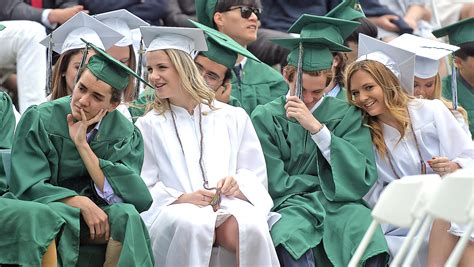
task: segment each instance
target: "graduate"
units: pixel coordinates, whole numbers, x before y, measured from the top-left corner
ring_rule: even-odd
[[[218,0],[196,0],[196,13],[198,22],[215,29],[229,36],[245,48],[256,39],[259,21],[260,7],[260,0],[234,0],[230,1]],[[258,61],[250,60],[240,54],[235,65],[231,81],[232,87],[232,91],[231,95],[237,99],[249,115],[254,110],[257,105],[265,104],[278,97],[287,93],[288,89],[287,85],[278,71],[263,63]]]
[[[456,71],[442,80],[442,95],[447,99],[451,99],[456,106],[458,104],[466,110],[468,118],[471,135],[474,135],[474,64],[474,18],[468,18],[432,32],[436,37],[449,36],[449,43],[460,47],[461,48],[454,53],[454,63],[458,71]],[[457,87],[453,88],[453,75],[455,75]],[[458,90],[453,96],[453,89]]]
[[[291,49],[284,72],[284,76],[290,86],[290,96],[283,95],[271,102],[256,108],[252,114],[252,120],[263,149],[268,172],[269,192],[274,202],[273,211],[280,213],[282,217],[270,230],[282,266],[346,266],[371,222],[369,208],[365,206],[362,198],[377,179],[374,156],[370,147],[371,143],[369,129],[363,125],[360,113],[353,107],[335,97],[324,97],[324,92],[332,78],[333,52],[350,50],[334,41],[357,27],[357,23],[337,19],[307,15],[303,15],[289,30],[301,32],[300,38],[274,39],[276,43]],[[382,266],[388,259],[387,248],[382,232],[378,230],[359,264],[369,266]],[[326,29],[324,37],[320,35],[320,29]]]
[[[431,99],[438,99],[442,101],[467,133],[471,135],[469,128],[467,117],[467,112],[463,108],[458,106],[457,109],[454,109],[452,102],[442,97],[441,78],[439,72],[440,60],[445,57],[458,50],[459,47],[424,38],[409,34],[404,34],[388,42],[392,45],[412,52],[416,54],[415,60],[414,81],[414,96],[418,98]]]
[[[120,266],[153,266],[153,260],[147,230],[138,213],[150,208],[152,199],[139,174],[143,160],[143,142],[139,130],[115,109],[119,104],[123,93],[129,82],[129,75],[137,76],[133,71],[91,43],[87,43],[86,49],[94,49],[95,55],[91,56],[87,66],[79,71],[79,79],[70,97],[65,97],[37,106],[30,107],[23,115],[18,125],[12,150],[12,177],[10,187],[12,192],[20,199],[34,201],[47,204],[66,221],[58,246],[59,257],[63,266],[110,264]],[[101,258],[84,258],[83,244],[106,244],[105,263],[98,262]]]
[[[465,132],[444,103],[437,99],[431,100],[413,98],[413,78],[415,54],[366,36],[361,35],[359,43],[359,59],[348,67],[347,71],[346,82],[348,93],[348,101],[361,109],[364,116],[364,123],[368,124],[371,130],[377,164],[378,178],[376,183],[365,197],[370,205],[374,206],[383,190],[391,181],[410,175],[430,174],[436,173],[442,176],[450,173],[458,169],[474,166],[474,144],[469,135]],[[408,230],[399,228],[389,225],[381,225],[393,256],[399,249]],[[432,227],[430,242],[430,255],[432,242],[439,247],[452,246],[456,237],[437,226],[435,221]],[[414,266],[427,266],[426,259],[427,247],[426,240],[417,256]],[[447,249],[442,253],[437,253],[438,260],[434,261],[428,261],[428,266],[441,266],[439,259],[450,254]],[[460,232],[457,226],[451,225],[451,232]],[[465,253],[472,253],[471,247]]]
[[[52,211],[48,206],[39,203],[17,200],[14,195],[8,192],[7,176],[6,169],[10,166],[4,166],[0,157],[0,236],[0,264],[12,264],[24,266],[57,266],[56,246],[55,239],[60,232],[65,222],[62,218]],[[11,149],[16,122],[11,99],[6,93],[0,91],[0,126],[2,130],[0,132],[0,149]]]
[[[147,26],[151,25],[125,9],[121,9],[94,15],[95,18],[124,36],[122,39],[117,42],[111,47],[106,50],[108,54],[126,65],[133,70],[137,70],[137,65],[136,52],[133,45],[133,38],[131,30],[137,29],[141,26]],[[123,102],[129,102],[135,99],[138,94],[134,76],[130,76],[130,81],[123,94]]]
[[[152,110],[137,120],[136,125],[144,136],[145,156],[141,174],[153,198],[153,203],[150,209],[141,214],[149,230],[157,266],[206,266],[213,262],[218,266],[278,266],[278,261],[269,232],[267,221],[273,203],[267,191],[267,179],[264,158],[258,139],[249,117],[243,109],[215,101],[213,91],[209,88],[193,62],[191,55],[197,51],[205,51],[207,47],[202,29],[190,28],[142,27],[141,31],[147,48],[146,57],[149,81],[155,87],[155,97]],[[213,253],[214,246],[227,250],[227,258]]]

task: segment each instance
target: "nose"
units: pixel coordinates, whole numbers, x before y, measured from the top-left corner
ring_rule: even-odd
[[[148,77],[149,81],[152,83],[158,81],[160,79],[160,75],[156,72],[153,72],[149,74]]]
[[[87,94],[85,94],[81,96],[78,101],[81,106],[83,107],[87,106],[89,102],[88,99],[89,101],[89,95]]]
[[[309,92],[305,90],[303,90],[302,94],[303,98],[303,102],[306,103],[311,103],[313,99],[312,96],[311,92]]]

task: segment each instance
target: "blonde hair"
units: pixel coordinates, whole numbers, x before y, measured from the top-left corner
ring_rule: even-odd
[[[351,77],[358,71],[364,71],[370,75],[381,88],[383,92],[384,105],[386,106],[388,111],[402,127],[399,141],[404,137],[406,130],[410,123],[410,119],[407,108],[409,101],[414,97],[409,96],[401,86],[399,81],[395,75],[387,68],[382,64],[376,61],[370,60],[364,60],[362,61],[354,62],[347,67],[345,75],[345,82],[348,91],[347,95],[347,99],[349,103],[357,106],[351,94]],[[387,153],[387,147],[384,140],[382,122],[376,117],[370,116],[363,108],[362,111],[365,120],[372,133],[372,140],[377,150],[383,159]]]
[[[184,91],[190,95],[192,99],[199,103],[204,103],[212,109],[214,109],[212,103],[215,98],[214,92],[207,85],[204,79],[200,73],[190,55],[180,50],[172,49],[165,49],[163,50],[170,59],[171,62],[175,68],[180,78],[181,86]],[[154,109],[160,114],[161,114],[170,109],[169,102],[159,98],[155,92],[155,98],[150,107]],[[147,110],[151,109],[147,106]]]
[[[441,78],[439,73],[437,73],[434,83],[434,88],[433,95],[428,99],[437,99],[441,100],[448,109],[452,112],[454,111],[453,105],[451,101],[448,100],[442,96],[442,87]],[[457,110],[463,117],[466,123],[468,123],[468,117],[467,113],[465,109],[459,106],[458,106]]]

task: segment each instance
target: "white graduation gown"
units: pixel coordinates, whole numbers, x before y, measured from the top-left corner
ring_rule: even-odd
[[[142,133],[145,147],[143,168],[141,174],[153,197],[153,204],[149,210],[141,214],[143,219],[149,230],[156,264],[158,266],[207,266],[210,262],[216,221],[230,214],[235,217],[239,225],[239,243],[240,253],[239,258],[241,266],[275,266],[279,265],[269,231],[267,222],[273,203],[267,191],[267,180],[265,160],[259,141],[249,117],[243,109],[230,106],[216,101],[214,111],[205,105],[201,104],[203,139],[203,151],[204,165],[210,187],[215,187],[218,181],[227,176],[234,176],[242,192],[250,202],[223,196],[220,209],[215,213],[210,205],[202,208],[191,204],[171,204],[184,192],[192,192],[203,188],[203,180],[199,165],[200,143],[199,120],[199,105],[191,116],[185,109],[175,106],[171,107],[176,116],[176,124],[183,147],[184,155],[177,138],[170,110],[161,115],[155,111],[151,111],[135,123]]]
[[[412,121],[412,125],[417,138],[421,154],[425,162],[437,156],[444,156],[457,163],[464,168],[470,168],[474,167],[474,144],[470,137],[443,103],[438,100],[430,100],[416,99],[410,101],[408,107]],[[395,171],[399,177],[420,174],[421,167],[420,160],[411,128],[407,129],[404,137],[399,142],[400,134],[395,128],[383,123],[384,140],[392,160]],[[371,206],[374,206],[385,186],[397,178],[389,164],[388,157],[382,158],[375,149],[377,167],[379,178],[364,199],[368,201]],[[402,229],[389,225],[381,225],[391,252],[394,256],[399,249],[408,231],[407,229]],[[420,252],[414,264],[416,266],[426,266],[427,247],[428,237],[426,235],[424,246],[420,248]],[[435,173],[426,162],[426,169],[428,174]],[[452,228],[459,227],[453,224]]]

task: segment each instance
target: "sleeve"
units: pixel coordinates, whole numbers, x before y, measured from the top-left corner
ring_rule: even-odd
[[[147,187],[153,199],[153,203],[149,211],[151,214],[155,210],[172,203],[184,193],[169,187],[165,186],[159,179],[158,175],[159,171],[158,161],[155,156],[155,152],[153,148],[153,132],[151,128],[152,126],[147,124],[143,118],[139,118],[136,123],[137,128],[141,131],[144,143],[144,162],[141,171],[141,176]]]
[[[10,149],[12,146],[13,138],[16,122],[15,116],[14,114],[12,102],[10,98],[6,93],[0,92],[0,145],[0,149]]]
[[[107,177],[104,177],[104,180],[103,191],[100,190],[94,182],[94,187],[99,197],[103,199],[109,204],[119,203],[123,203],[123,200],[118,196],[114,193],[113,189],[107,179]]]
[[[58,156],[49,139],[48,133],[45,128],[39,112],[37,106],[32,106],[23,114],[16,130],[12,150],[11,178],[10,189],[19,199],[35,201],[45,204],[78,195],[74,191],[61,187],[53,185],[49,181],[52,177],[51,169],[57,168]]]
[[[439,100],[436,99],[431,101],[434,105],[434,118],[438,135],[440,142],[440,156],[446,156],[452,161],[458,163],[463,168],[474,166],[474,143],[467,133],[463,130],[461,126],[453,116],[447,107]]]
[[[241,191],[254,206],[264,214],[268,214],[273,206],[273,202],[268,192],[268,187],[267,170],[263,153],[258,137],[247,113],[242,108],[238,108],[236,113],[238,117],[240,144],[238,148],[237,159],[237,172],[235,177]]]
[[[343,110],[339,109],[333,111],[343,113],[342,118],[337,120],[324,122],[331,132],[330,157],[330,161],[324,160],[321,150],[317,153],[322,155],[318,157],[318,172],[322,190],[326,198],[331,201],[351,201],[360,200],[370,189],[377,179],[377,173],[375,159],[372,147],[372,142],[369,129],[363,125],[361,113],[353,106],[349,106]]]
[[[331,141],[331,134],[330,132],[324,124],[323,127],[317,134],[311,135],[312,140],[316,143],[316,144],[326,160],[329,162],[331,161],[330,147]]]
[[[136,4],[128,7],[127,10],[141,18],[150,22],[157,25],[157,22],[162,20],[166,17],[168,9],[168,2],[172,2],[174,1],[160,0],[147,0],[140,3],[141,4]]]
[[[79,4],[84,6],[84,9],[89,10],[90,14],[92,15],[107,12],[112,10],[125,9],[130,6],[139,4],[143,1],[139,0],[123,0],[119,1],[113,0],[79,0]]]
[[[140,176],[140,172],[143,162],[143,141],[139,130],[135,127],[133,127],[133,133],[128,137],[116,143],[110,144],[111,149],[108,154],[107,158],[99,158],[99,164],[104,174],[116,195],[123,199],[125,203],[133,204],[139,212],[146,210],[151,206],[152,199],[143,181]]]
[[[181,27],[190,27],[190,23],[189,23],[188,19],[193,19],[191,20],[197,21],[196,14],[186,14],[182,8],[182,5],[187,1],[180,0],[175,0],[173,1],[168,1],[168,10],[167,14],[164,19],[165,24],[166,26]],[[192,4],[195,2],[193,1],[188,1],[186,2],[191,2],[188,4]]]
[[[26,3],[21,0],[2,0],[2,8],[0,8],[0,20],[28,20],[35,21],[41,24],[42,13],[43,9],[35,8]]]
[[[380,4],[379,0],[361,0],[359,1],[363,9],[366,16],[367,17],[376,17],[391,14],[395,15],[395,13],[388,8],[388,7],[381,4]]]

